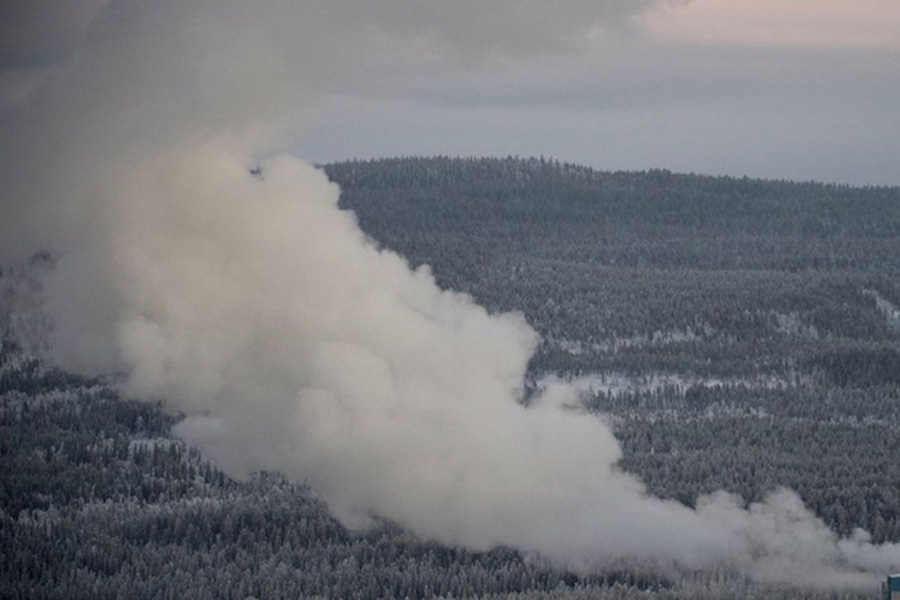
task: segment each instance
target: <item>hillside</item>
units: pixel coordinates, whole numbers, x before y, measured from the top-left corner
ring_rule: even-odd
[[[590,409],[608,414],[624,450],[622,467],[643,477],[652,493],[693,504],[698,494],[724,488],[752,502],[778,486],[792,487],[831,527],[844,534],[863,526],[878,541],[900,541],[900,469],[895,456],[900,443],[900,282],[900,190],[710,177],[663,172],[606,173],[540,159],[414,158],[326,165],[324,170],[343,187],[342,206],[355,210],[361,226],[376,243],[403,253],[413,265],[429,264],[442,287],[468,292],[493,311],[520,310],[545,339],[531,365],[530,384],[537,388],[553,378],[578,379]],[[0,275],[0,570],[0,598],[110,598],[457,597],[564,598],[869,597],[873,594],[779,589],[746,581],[732,573],[653,574],[636,564],[589,576],[559,571],[507,548],[476,554],[419,539],[387,522],[368,532],[350,532],[339,526],[313,491],[271,473],[243,482],[232,481],[170,433],[178,415],[121,397],[109,381],[84,379],[50,368],[30,354],[41,348],[40,284],[53,260],[38,256],[30,265],[6,266]]]

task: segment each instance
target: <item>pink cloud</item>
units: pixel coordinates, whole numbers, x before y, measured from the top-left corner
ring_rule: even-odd
[[[840,0],[756,0],[749,2],[742,0],[693,0],[683,6],[654,12],[647,16],[647,26],[654,36],[662,41],[715,44],[822,47],[842,47],[900,49],[900,4],[894,0],[859,0],[855,2]]]

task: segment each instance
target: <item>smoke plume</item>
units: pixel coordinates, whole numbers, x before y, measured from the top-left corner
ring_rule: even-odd
[[[871,545],[863,532],[840,539],[786,490],[745,509],[738,499],[722,494],[700,498],[696,509],[650,497],[639,480],[617,469],[621,449],[603,421],[578,412],[575,391],[559,384],[548,389],[527,408],[517,402],[537,336],[519,314],[491,315],[465,295],[439,290],[426,267],[412,271],[402,257],[381,249],[361,233],[351,213],[337,209],[339,191],[320,171],[281,152],[311,116],[322,91],[353,73],[377,39],[418,40],[469,59],[489,54],[572,50],[596,28],[624,22],[651,2],[585,0],[560,4],[535,0],[408,2],[393,0],[270,1],[254,3],[217,0],[127,0],[107,5],[92,23],[85,48],[21,107],[3,114],[2,250],[10,259],[42,248],[61,256],[48,286],[48,307],[55,322],[54,361],[83,373],[118,374],[128,395],[163,402],[186,415],[177,430],[236,478],[264,468],[310,482],[344,524],[363,528],[374,515],[395,520],[422,536],[479,549],[508,544],[572,567],[590,568],[628,557],[697,569],[728,564],[762,580],[861,585],[900,563],[900,547]],[[247,171],[259,162],[262,179]]]

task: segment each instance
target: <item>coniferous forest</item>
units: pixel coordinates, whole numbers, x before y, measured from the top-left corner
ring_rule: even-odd
[[[699,494],[725,489],[752,503],[782,485],[796,490],[808,507],[841,535],[864,527],[876,543],[900,540],[900,189],[673,174],[667,171],[604,172],[544,159],[409,158],[329,164],[322,167],[342,189],[341,206],[356,212],[360,226],[375,243],[403,254],[412,266],[429,265],[441,287],[466,292],[491,311],[520,311],[543,338],[527,375],[533,390],[554,379],[573,379],[583,390],[586,407],[610,420],[624,451],[621,468],[642,478],[651,493],[691,505]],[[123,397],[110,381],[64,373],[39,359],[50,325],[40,311],[42,280],[55,257],[41,254],[24,264],[2,266],[0,288],[0,598],[507,598],[512,599],[875,598],[878,589],[823,592],[755,583],[731,572],[663,573],[630,563],[589,574],[564,571],[507,547],[479,553],[419,539],[395,523],[382,522],[367,532],[348,531],[335,521],[314,491],[274,473],[259,473],[247,481],[233,481],[170,432],[179,415]]]

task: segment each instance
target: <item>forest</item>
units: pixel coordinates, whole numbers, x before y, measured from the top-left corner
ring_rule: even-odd
[[[900,280],[900,188],[864,187],[671,173],[667,171],[605,172],[543,158],[468,159],[437,157],[341,162],[320,167],[342,188],[341,207],[352,210],[372,243],[401,253],[412,266],[428,265],[441,287],[468,293],[492,312],[520,311],[543,338],[529,366],[528,387],[535,391],[555,379],[571,380],[583,390],[584,407],[612,423],[624,453],[619,467],[640,477],[653,494],[692,505],[700,494],[725,489],[752,503],[782,485],[790,488],[837,533],[865,528],[876,542],[900,542]],[[180,415],[123,397],[111,380],[85,378],[58,370],[41,359],[50,325],[40,311],[42,282],[55,257],[39,253],[26,264],[2,265],[0,284],[0,598],[495,598],[526,600],[744,598],[875,598],[879,590],[806,590],[755,582],[725,569],[701,572],[661,571],[642,564],[618,564],[596,573],[568,572],[507,547],[479,553],[420,539],[396,523],[381,521],[371,531],[348,531],[335,520],[313,490],[276,473],[258,473],[248,481],[233,481],[171,432]]]

